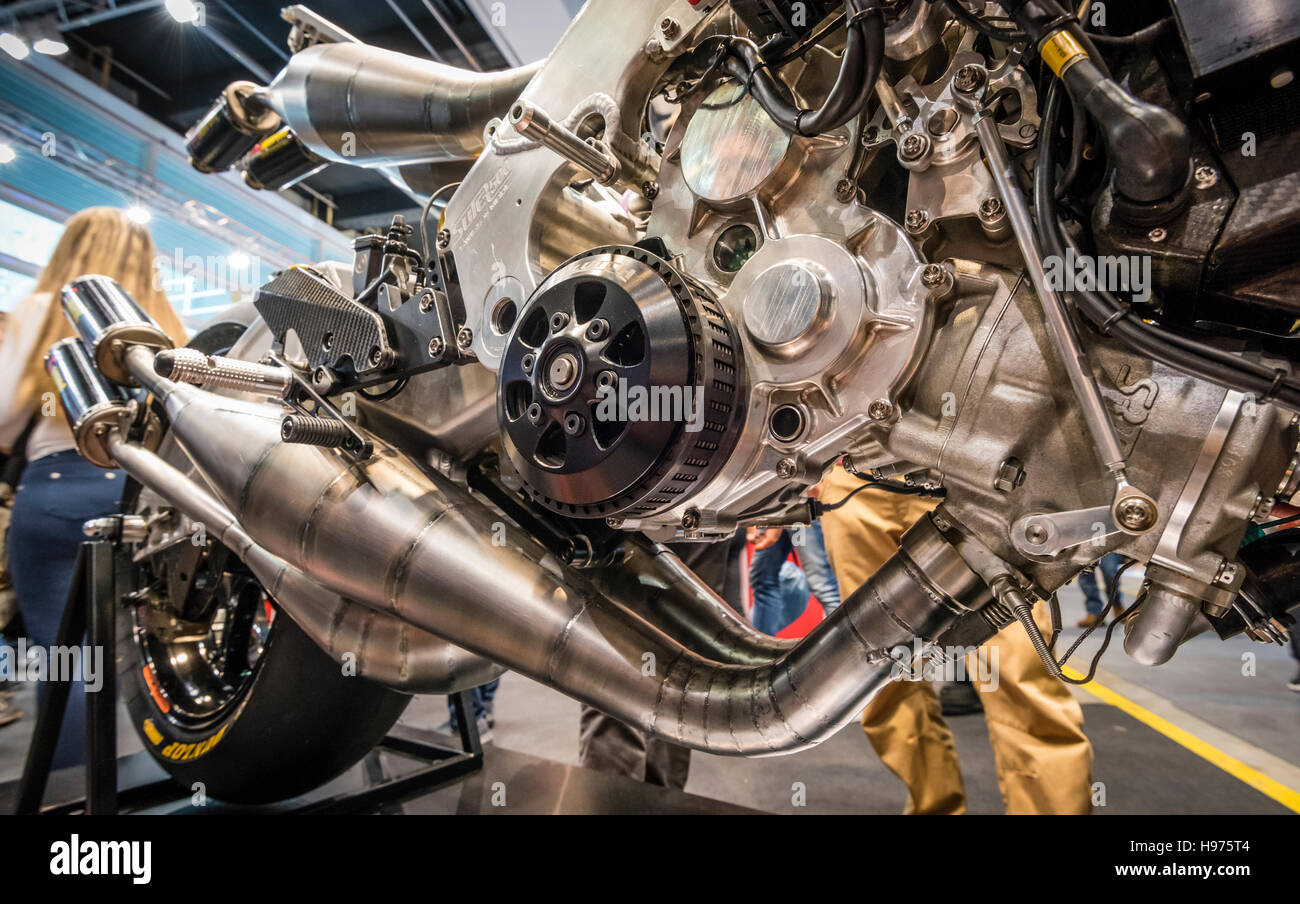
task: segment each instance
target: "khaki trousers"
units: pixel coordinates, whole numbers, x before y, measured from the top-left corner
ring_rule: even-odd
[[[1078,814],[1091,812],[1092,747],[1083,732],[1082,710],[1065,684],[1049,675],[1020,625],[1013,624],[990,640],[980,652],[996,665],[995,682],[982,680],[971,654],[966,671],[980,692],[1006,813],[1018,814]],[[953,737],[942,716],[939,698],[929,681],[906,681],[888,683],[862,712],[863,729],[883,763],[905,783],[910,794],[904,813],[957,814],[965,812],[965,791]],[[897,550],[905,530],[936,505],[932,500],[868,489],[859,493],[842,508],[823,514],[822,523],[828,553],[845,599]],[[824,482],[820,499],[833,505],[862,483],[837,465]],[[1040,628],[1048,629],[1046,613],[1038,612]]]

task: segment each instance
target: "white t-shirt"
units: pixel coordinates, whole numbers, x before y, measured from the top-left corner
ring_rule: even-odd
[[[56,406],[30,405],[18,406],[16,396],[19,384],[28,362],[35,353],[40,331],[50,304],[57,302],[50,293],[28,296],[7,319],[3,341],[0,341],[0,448],[10,449],[35,414],[36,423],[27,443],[26,458],[31,461],[59,452],[75,449],[75,440],[63,414]],[[42,349],[44,355],[49,349]]]

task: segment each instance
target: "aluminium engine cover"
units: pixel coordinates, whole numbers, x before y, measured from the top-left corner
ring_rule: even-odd
[[[720,305],[704,290],[655,254],[634,246],[606,246],[586,252],[561,265],[541,284],[520,315],[502,358],[498,407],[504,449],[532,499],[549,510],[572,517],[645,516],[680,504],[717,472],[734,445],[745,412],[740,341]]]

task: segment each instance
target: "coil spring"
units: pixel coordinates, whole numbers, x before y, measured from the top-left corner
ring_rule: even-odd
[[[332,448],[345,445],[350,437],[350,433],[346,426],[338,421],[331,419],[301,415],[286,415],[281,422],[281,437],[287,443],[312,445]]]

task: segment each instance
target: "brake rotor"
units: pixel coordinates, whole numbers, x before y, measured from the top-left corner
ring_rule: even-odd
[[[503,356],[498,407],[505,451],[534,501],[555,512],[574,517],[645,516],[677,506],[716,471],[733,447],[744,412],[739,340],[721,307],[700,287],[682,277],[666,261],[640,248],[610,245],[572,258],[543,282],[523,310]]]

